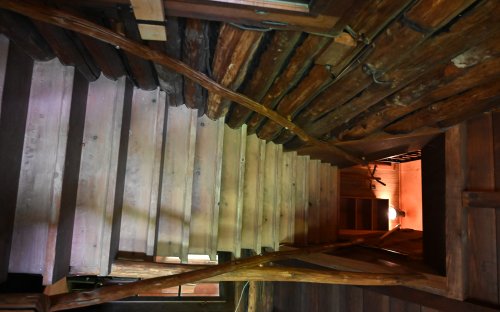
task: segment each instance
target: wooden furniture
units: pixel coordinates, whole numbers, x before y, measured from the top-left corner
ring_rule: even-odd
[[[342,229],[369,230],[388,230],[388,210],[389,202],[387,199],[365,198],[341,197],[340,200],[340,220],[339,228]]]

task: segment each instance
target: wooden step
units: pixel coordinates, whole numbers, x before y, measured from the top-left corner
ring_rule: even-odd
[[[34,66],[31,87],[18,191],[9,271],[38,274],[44,274],[44,284],[51,283],[53,279],[58,231],[58,222],[61,206],[61,196],[71,105],[71,93],[74,75],[74,68],[63,66],[57,59],[47,62],[36,62]]]
[[[280,210],[280,237],[280,243],[293,243],[294,236],[295,216],[295,199],[297,190],[296,189],[296,164],[297,156],[296,152],[287,152],[283,153],[282,162],[281,183],[277,185],[281,185],[281,205],[279,206]]]
[[[224,134],[224,121],[222,118],[216,121],[213,121],[204,115],[198,119],[195,157],[194,162],[194,171],[190,233],[189,254],[196,254],[209,255],[213,261],[217,253],[220,193],[221,187],[221,177]]]
[[[277,145],[271,142],[266,143],[265,163],[264,194],[262,232],[262,247],[268,247],[277,250],[279,249],[279,219],[281,200],[281,181],[282,159],[283,154],[281,145]]]
[[[189,240],[192,196],[197,120],[197,111],[183,106],[168,108],[167,129],[164,153],[164,162],[161,197],[156,255],[160,257],[179,257],[182,262],[187,262],[189,247]]]
[[[309,184],[309,156],[297,156],[296,165],[296,185],[295,208],[294,243],[301,245],[307,245],[308,228]]]
[[[246,163],[244,185],[243,212],[242,231],[242,248],[254,250],[257,254],[261,254],[263,204],[264,190],[265,158],[266,144],[264,140],[259,140],[255,134],[247,137],[246,156]]]
[[[108,275],[110,265],[118,246],[118,237],[114,237],[119,230],[120,225],[116,223],[120,212],[114,210],[121,208],[117,203],[121,195],[115,193],[117,183],[124,183],[117,180],[119,165],[119,156],[122,127],[129,128],[122,121],[125,104],[126,82],[124,77],[114,82],[102,76],[97,80],[91,83],[88,92],[83,143],[79,178],[71,259],[71,273],[78,273]]]
[[[235,257],[239,257],[241,253],[241,239],[242,219],[245,170],[246,130],[246,124],[237,130],[231,129],[225,124],[221,184],[221,195],[219,215],[218,250],[221,251],[233,252]]]
[[[310,160],[308,166],[309,164],[308,178],[309,198],[308,203],[309,205],[307,223],[308,221],[308,244],[316,244],[320,243],[320,215],[321,199],[320,195],[321,177],[321,164],[320,160]]]
[[[153,256],[155,248],[155,237],[158,203],[163,133],[166,95],[158,89],[150,92],[135,88],[132,100],[132,110],[126,168],[120,236],[119,250],[124,251],[142,253]]]

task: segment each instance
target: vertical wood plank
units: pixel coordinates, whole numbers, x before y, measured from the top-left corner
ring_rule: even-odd
[[[469,210],[468,214],[469,228],[469,279],[470,295],[472,298],[496,304],[498,303],[498,281],[496,227],[496,214],[494,208],[479,209]],[[491,115],[484,115],[480,117],[470,120],[467,124],[467,158],[468,164],[466,180],[468,190],[494,190],[494,171],[492,122]]]
[[[243,208],[242,235],[242,248],[253,249],[256,253],[260,254],[261,250],[262,213],[263,203],[264,164],[265,160],[265,141],[258,139],[256,135],[247,136],[246,156],[245,163],[246,165],[245,170]]]
[[[280,187],[278,187],[278,178],[280,174],[281,163],[279,163],[280,155],[280,150],[279,146],[271,142],[266,143],[265,160],[265,168],[263,213],[262,224],[262,246],[273,248],[275,247],[275,240],[276,210],[279,210],[279,193]]]
[[[281,181],[281,192],[282,196],[280,208],[281,209],[280,216],[280,242],[293,243],[293,232],[295,213],[296,176],[296,171],[295,164],[297,156],[295,152],[283,153]]]
[[[2,112],[0,118],[0,201],[2,204],[2,218],[0,218],[0,281],[5,280],[7,276],[11,247],[12,234],[14,223],[16,205],[25,131],[33,66],[33,60],[15,45],[9,45],[9,56],[5,72],[6,77],[10,77],[5,82],[2,97]]]
[[[163,257],[180,257],[182,262],[186,262],[188,251],[191,211],[193,179],[197,118],[197,112],[184,106],[178,107],[169,107],[167,125],[166,141],[164,145],[164,163],[162,183],[162,189],[158,230],[158,236],[156,254]]]
[[[207,116],[198,118],[196,148],[194,164],[194,171],[191,224],[189,249],[191,254],[208,254],[214,260],[217,249],[217,244],[219,209],[221,177],[222,160],[224,129],[224,123],[223,119],[212,121]]]
[[[16,213],[12,243],[21,248],[12,248],[10,258],[10,271],[38,274],[44,274],[44,284],[51,283],[55,256],[55,246],[57,238],[57,224],[59,219],[60,203],[69,120],[74,69],[60,64],[58,60],[36,63],[34,67],[29,104],[18,192]]]
[[[495,190],[500,192],[500,113],[496,112],[492,112],[493,137],[494,161],[494,168]],[[500,239],[500,213],[497,208],[496,212],[496,235],[497,243]],[[500,251],[497,247],[497,283],[500,282]],[[500,287],[498,287],[498,297],[500,302]]]
[[[389,297],[372,291],[367,290],[363,290],[363,307],[364,311],[383,312],[389,311],[390,306],[389,305]]]
[[[1,102],[3,91],[6,74],[7,61],[9,48],[9,41],[7,37],[6,37],[2,34],[0,34],[0,100]],[[0,117],[1,115],[1,107],[2,105],[0,103]]]
[[[447,283],[448,295],[453,298],[463,300],[467,298],[467,277],[466,273],[467,253],[467,207],[462,206],[462,192],[465,186],[466,157],[465,153],[466,147],[466,128],[465,124],[461,124],[449,129],[445,135],[446,193],[446,261]]]
[[[308,185],[309,189],[308,210],[308,242],[314,244],[318,244],[320,241],[320,214],[321,200],[320,194],[321,176],[320,172],[321,162],[318,160],[309,160],[309,181]]]
[[[54,267],[53,280],[58,280],[68,275],[70,269],[72,245],[72,240],[76,206],[81,160],[85,121],[86,107],[89,83],[84,76],[79,73],[79,71],[74,71],[74,77],[70,116],[65,160],[65,164],[61,195],[61,206],[58,224],[58,235],[56,245],[56,254]]]
[[[330,224],[330,219],[329,221],[331,206],[331,194],[330,190],[331,186],[331,165],[326,163],[322,163],[320,169],[321,182],[320,187],[320,242],[329,242],[331,238],[330,233],[331,231],[329,227],[333,227],[333,224]]]
[[[146,91],[135,88],[132,100],[132,109],[127,162],[126,166],[125,185],[123,200],[122,217],[119,250],[143,253],[153,256],[158,199],[160,172],[161,153],[165,107],[165,94],[158,89],[153,91]]]
[[[115,191],[121,128],[125,89],[125,78],[113,82],[102,76],[97,80],[91,83],[89,87],[82,154],[73,239],[73,248],[71,258],[72,273],[80,272],[107,275],[109,270],[110,240],[112,232]]]
[[[307,244],[308,224],[307,222],[308,218],[308,203],[309,185],[308,187],[309,179],[309,156],[298,156],[296,163],[296,183],[295,206],[295,212],[294,243],[303,245]]]
[[[243,198],[243,187],[245,171],[246,130],[246,126],[242,126],[242,128],[237,130],[232,130],[226,124],[224,132],[223,158],[221,184],[221,197],[219,215],[218,251],[224,251],[233,252],[235,257],[239,257],[241,253],[241,234],[242,220]]]
[[[345,307],[348,309],[345,311],[354,312],[360,312],[364,311],[364,292],[361,288],[352,286],[346,286],[345,289]]]
[[[339,174],[338,167],[334,166],[331,166],[330,171],[331,176],[330,179],[330,189],[329,187],[330,195],[330,201],[329,220],[330,226],[328,227],[329,231],[329,237],[330,241],[336,241],[338,236],[339,221],[340,207],[340,189]]]

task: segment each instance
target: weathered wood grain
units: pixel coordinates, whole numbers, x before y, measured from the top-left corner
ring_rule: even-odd
[[[387,95],[379,98],[368,92],[359,93],[372,84],[374,89],[383,89],[394,92],[395,82],[399,84],[405,80],[394,77],[386,78],[381,75],[394,67],[412,55],[423,42],[427,43],[426,39],[432,34],[432,30],[421,32],[417,31],[401,21],[395,21],[389,25],[387,30],[375,39],[373,49],[363,62],[363,66],[356,67],[343,79],[335,83],[307,107],[295,122],[303,126],[316,137],[320,136],[350,120]],[[471,1],[466,1],[456,6],[456,2],[449,6],[443,2],[435,6],[428,5],[424,0],[415,4],[408,12],[414,12],[412,22],[416,23],[422,29],[426,29],[427,15],[434,14],[435,21],[444,26],[450,20],[450,15],[457,14],[469,5]],[[374,84],[374,80],[391,81],[393,84]],[[333,103],[329,100],[333,98],[337,100]],[[419,10],[422,5],[426,10]],[[419,62],[420,69],[423,65]],[[286,141],[289,137],[281,140]],[[401,49],[406,52],[401,53]]]
[[[215,259],[217,251],[220,197],[221,185],[221,175],[223,156],[224,123],[223,119],[212,121],[207,116],[198,118],[196,146],[194,165],[194,170],[190,238],[190,243],[189,250],[190,254],[207,254],[213,259]]]
[[[187,19],[185,25],[183,41],[183,52],[182,59],[187,65],[200,72],[206,73],[209,65],[208,62],[210,56],[208,32],[209,22],[196,19]],[[206,91],[198,84],[188,79],[184,79],[184,97],[186,106],[198,110],[199,115],[203,115],[205,110],[206,100]]]
[[[236,130],[230,129],[226,124],[224,132],[223,158],[221,178],[221,194],[219,212],[219,229],[217,250],[222,251],[234,252],[235,257],[240,257],[241,253],[241,244],[244,191],[246,140],[246,127],[244,126],[240,129]]]
[[[283,153],[282,160],[281,181],[280,185],[281,189],[281,205],[276,208],[280,210],[279,229],[279,239],[280,243],[294,243],[295,212],[296,204],[295,199],[297,191],[296,184],[296,166],[297,154],[293,152]]]
[[[263,207],[262,234],[262,246],[277,249],[279,246],[279,208],[281,205],[281,188],[276,186],[281,185],[281,171],[282,147],[271,142],[266,143],[265,162],[265,171]]]
[[[153,91],[146,91],[135,88],[132,100],[132,109],[125,179],[121,225],[119,250],[153,255],[154,251],[158,202],[159,198],[160,165],[162,151],[165,108],[165,94],[158,89]]]
[[[256,135],[247,136],[246,149],[244,186],[243,203],[242,228],[242,248],[255,250],[256,254],[261,254],[263,204],[264,192],[265,158],[266,145],[265,141],[258,139]]]
[[[322,65],[315,65],[306,76],[299,83],[294,89],[290,92],[277,104],[276,111],[286,117],[287,119],[292,120],[302,108],[303,108],[321,91],[324,86],[330,84],[333,78],[327,67]],[[257,130],[257,134],[261,139],[268,140],[273,140],[283,128],[279,125],[271,121],[267,121]],[[275,142],[279,144],[283,142]]]
[[[308,242],[311,244],[316,244],[320,242],[320,216],[321,198],[320,194],[321,168],[321,162],[318,160],[309,160],[309,170],[308,185],[309,187],[308,214],[307,222],[308,226]]]
[[[72,273],[83,272],[93,272],[97,274],[108,275],[110,263],[110,239],[113,229],[113,220],[115,205],[115,188],[118,166],[118,161],[125,91],[125,79],[121,78],[117,81],[112,81],[102,76],[90,84],[88,93],[81,162],[80,169],[74,227],[71,258],[71,269]],[[103,106],[102,103],[109,103]]]
[[[216,48],[212,66],[212,73],[214,80],[218,82],[223,86],[230,88],[232,90],[236,90],[242,83],[246,75],[248,67],[263,37],[263,32],[244,30],[235,27],[228,24],[223,24],[220,29],[218,42]],[[209,92],[207,106],[207,116],[212,119],[216,119],[227,114],[230,104],[229,99],[223,99],[220,95]]]
[[[497,102],[500,97],[500,87],[496,81],[494,81],[485,85],[474,88],[461,94],[450,97],[444,100],[430,105],[384,128],[384,131],[391,133],[407,133],[424,126],[431,125],[448,126],[456,124],[455,120],[461,120],[466,119],[499,105]]]
[[[319,211],[320,217],[320,225],[319,229],[320,233],[320,241],[323,242],[331,241],[332,238],[330,228],[334,226],[330,217],[331,213],[329,212],[333,209],[331,193],[330,191],[332,182],[331,169],[331,165],[327,163],[322,163],[320,167],[320,203],[321,207]]]
[[[13,245],[23,248],[12,248],[10,256],[10,271],[15,272],[21,272],[44,275],[44,284],[51,284],[53,280],[54,263],[56,255],[56,243],[58,235],[58,223],[61,206],[60,202],[62,187],[71,102],[71,93],[73,82],[73,68],[61,65],[57,59],[49,62],[36,63],[33,72],[23,152],[23,161],[21,168],[17,200],[16,216],[12,241]]]
[[[351,54],[356,47],[357,43],[355,39],[348,33],[343,32],[336,37],[335,37],[333,41],[328,45],[315,61],[316,64],[323,65],[329,65],[336,69],[339,64],[347,55]]]
[[[338,134],[339,138],[347,140],[365,137],[393,121],[407,114],[416,109],[422,108],[430,102],[438,101],[454,95],[498,77],[499,73],[497,69],[500,64],[500,58],[498,54],[498,49],[490,44],[499,40],[493,40],[484,44],[471,48],[458,56],[450,62],[440,66],[435,70],[430,72],[389,97],[385,99],[371,109],[362,117],[352,122],[357,124],[351,128],[347,127]],[[461,58],[470,61],[455,64],[453,61]]]
[[[116,80],[126,74],[126,70],[122,61],[118,53],[115,48],[110,45],[100,41],[84,35],[78,35],[78,37],[88,51],[97,66],[107,78]]]
[[[54,53],[44,38],[40,34],[29,19],[25,17],[6,10],[0,10],[0,32],[4,34],[12,41],[20,47],[27,54],[36,60],[43,61],[47,61],[55,57]]]
[[[486,302],[498,304],[498,268],[496,263],[497,259],[496,218],[495,208],[484,208],[482,209],[468,209],[468,256],[469,297]],[[492,122],[491,115],[488,114],[471,120],[467,123],[467,148],[466,155],[467,159],[466,182],[466,189],[473,190],[494,190],[494,164]]]
[[[310,67],[314,59],[321,51],[324,46],[331,41],[331,39],[315,35],[307,35],[306,39],[297,48],[289,60],[288,65],[275,81],[262,99],[262,104],[266,107],[274,109],[278,103],[288,92],[294,86],[298,83],[304,74]],[[249,133],[253,134],[261,124],[265,117],[258,114],[253,114],[247,122]]]
[[[180,74],[157,63],[154,63],[160,87],[167,93],[167,104],[170,106],[179,106],[184,103],[183,94],[183,78]],[[184,23],[179,19],[175,17],[169,17],[166,23],[168,42],[164,42],[152,41],[148,43],[152,48],[163,52],[170,57],[177,59],[181,58],[183,31]]]
[[[273,34],[265,50],[260,57],[259,62],[251,77],[245,85],[241,93],[259,102],[261,101],[282,69],[301,37],[301,33],[294,31],[280,31],[276,30]],[[249,109],[239,105],[233,105],[227,120],[229,126],[235,128],[240,127],[253,112]]]
[[[85,76],[87,80],[92,81],[96,80],[100,74],[100,70],[96,65],[92,57],[88,53],[81,43],[77,42],[78,38],[74,37],[73,38],[64,30],[46,23],[34,21],[36,27],[41,34],[51,47],[55,54],[64,65],[74,66]]]
[[[73,89],[71,101],[71,107],[66,152],[64,173],[60,200],[61,206],[58,223],[58,232],[59,236],[56,243],[56,254],[53,275],[53,279],[57,280],[68,275],[70,268],[72,245],[72,238],[74,226],[75,212],[78,189],[79,175],[81,164],[82,150],[82,146],[84,131],[86,107],[89,83],[77,70],[74,74]]]
[[[10,78],[5,80],[2,97],[2,111],[0,117],[0,199],[2,205],[3,216],[0,220],[0,280],[4,281],[7,277],[11,247],[20,173],[23,152],[24,136],[27,118],[31,84],[31,79],[33,68],[33,62],[31,58],[21,50],[20,46],[9,44],[7,65],[5,71],[5,75]]]
[[[307,245],[308,226],[309,191],[309,156],[297,156],[296,165],[296,183],[295,206],[294,242],[298,245]]]
[[[124,53],[128,63],[130,71],[129,74],[136,85],[140,88],[146,90],[154,90],[157,86],[155,77],[156,75],[154,69],[151,63],[141,57],[125,51]],[[127,37],[137,42],[141,42],[141,36],[135,19],[131,11],[131,8],[127,6],[120,6],[118,9],[118,15],[123,25],[124,30]]]
[[[197,112],[184,106],[178,107],[169,107],[166,124],[167,130],[164,147],[164,161],[158,229],[157,238],[156,255],[164,257],[180,257],[182,262],[187,262],[189,242],[194,165],[197,118]]]

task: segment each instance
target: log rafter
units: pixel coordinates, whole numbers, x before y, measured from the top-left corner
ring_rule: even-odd
[[[88,35],[100,40],[111,44],[121,49],[144,59],[149,60],[162,65],[181,74],[204,87],[209,91],[248,108],[268,118],[297,135],[305,142],[326,150],[342,157],[354,163],[363,164],[365,161],[346,152],[326,142],[316,139],[308,134],[294,123],[278,113],[260,104],[245,96],[220,85],[209,78],[205,74],[198,72],[179,60],[173,59],[162,53],[154,50],[147,46],[133,41],[110,30],[100,26],[67,12],[37,3],[38,2],[5,0],[0,3],[1,8],[7,9],[29,17],[36,20],[52,24],[69,30]]]

